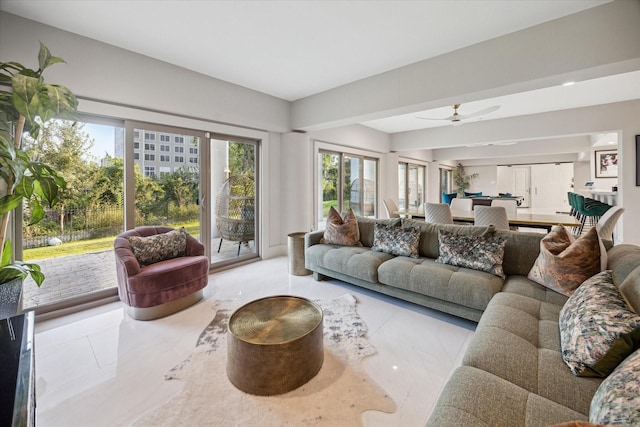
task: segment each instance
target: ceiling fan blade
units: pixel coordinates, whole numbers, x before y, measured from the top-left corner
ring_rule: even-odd
[[[454,117],[455,116],[451,116],[442,118],[438,118],[420,117],[416,116],[416,118],[426,120],[434,120],[445,121],[449,121],[453,119]]]
[[[496,105],[495,105],[479,111],[465,115],[459,115],[459,119],[461,120],[465,120],[471,118],[476,117],[494,112],[500,108],[500,106]]]

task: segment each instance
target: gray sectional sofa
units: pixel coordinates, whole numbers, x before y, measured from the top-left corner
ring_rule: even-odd
[[[588,420],[592,397],[603,379],[574,376],[562,359],[559,326],[559,312],[568,298],[528,279],[527,275],[539,253],[540,241],[545,234],[501,230],[495,233],[508,237],[503,263],[506,279],[479,271],[435,263],[438,253],[438,229],[477,235],[487,232],[487,227],[428,224],[418,221],[404,219],[378,220],[358,218],[362,247],[349,247],[319,244],[323,231],[308,233],[305,238],[306,268],[312,271],[316,280],[331,277],[458,316],[479,322],[462,364],[447,382],[427,426],[546,426],[573,420]],[[613,247],[606,241],[608,268],[613,270],[617,281],[623,283],[631,305],[640,314],[640,246],[620,245]],[[378,221],[403,227],[420,227],[420,258],[399,257],[372,250],[374,224]]]

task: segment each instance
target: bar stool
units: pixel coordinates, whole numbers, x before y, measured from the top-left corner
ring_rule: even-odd
[[[575,195],[576,202],[576,207],[580,216],[579,220],[581,225],[578,231],[578,235],[581,235],[588,217],[591,226],[595,226],[601,216],[611,208],[611,206],[600,202],[594,203],[590,202],[587,204],[584,196],[577,194]]]

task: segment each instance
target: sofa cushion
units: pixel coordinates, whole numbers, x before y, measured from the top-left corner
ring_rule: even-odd
[[[374,243],[371,249],[375,251],[388,253],[394,255],[418,258],[418,246],[420,234],[420,230],[416,228],[405,228],[387,225],[380,223],[376,223],[374,229]]]
[[[546,427],[550,425],[571,420],[587,420],[587,416],[571,409],[537,395],[488,372],[468,366],[463,366],[456,369],[444,388],[426,425],[428,427],[482,426],[486,427],[503,426],[509,426]]]
[[[631,311],[616,287],[610,270],[606,270],[585,281],[569,299],[562,309],[559,318],[563,359],[575,375],[605,377],[614,370],[616,366],[640,345],[640,316]]]
[[[596,392],[592,400],[589,418],[591,422],[609,425],[618,425],[633,426],[640,425],[640,350],[628,357],[605,379]]]
[[[373,283],[378,283],[378,268],[384,262],[394,258],[393,255],[381,252],[376,252],[364,247],[355,247],[321,244],[308,247],[305,252],[305,264],[307,268],[316,272],[318,267],[336,272]]]
[[[356,217],[351,209],[345,213],[344,218],[332,207],[330,207],[323,238],[319,242],[324,243],[348,246],[362,246],[360,239],[359,230]]]
[[[126,237],[130,244],[133,253],[139,263],[144,266],[156,263],[165,260],[185,256],[187,241],[187,234],[184,228],[180,228],[166,233],[162,233],[144,237],[142,236],[128,236]]]
[[[565,295],[570,296],[577,287],[587,279],[606,268],[606,252],[594,226],[584,235],[577,239],[562,225],[557,225],[540,242],[540,253],[533,267],[529,273],[528,278]]]
[[[378,270],[378,280],[383,284],[429,296],[438,299],[454,303],[479,310],[484,310],[491,299],[502,289],[504,280],[492,274],[450,265],[437,263],[433,259],[425,258],[416,259],[405,257],[398,257],[383,263]]]
[[[439,230],[439,256],[435,262],[463,267],[486,272],[496,275],[504,279],[505,277],[502,266],[505,245],[507,238],[488,234],[481,236],[471,236],[452,233],[445,230]]]
[[[558,323],[558,318],[561,307],[524,296],[500,291],[489,303],[471,340],[463,360],[463,365],[471,366],[487,371],[536,394],[565,406],[586,416],[589,412],[589,405],[592,397],[602,380],[597,378],[586,378],[573,376],[562,359]]]
[[[562,307],[568,299],[568,297],[552,290],[531,280],[524,276],[518,275],[509,275],[506,280],[502,290],[504,292],[517,294],[536,299],[540,301],[547,302]]]

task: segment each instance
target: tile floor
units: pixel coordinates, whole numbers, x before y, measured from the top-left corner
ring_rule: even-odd
[[[314,299],[330,299],[350,292],[358,301],[358,310],[368,327],[370,341],[379,353],[366,359],[363,365],[367,372],[396,402],[397,410],[394,414],[367,411],[362,416],[364,426],[423,426],[430,414],[441,390],[451,373],[459,364],[475,328],[475,323],[391,298],[337,281],[315,282],[311,276],[289,276],[287,257],[279,257],[211,275],[204,300],[189,309],[165,318],[147,322],[135,321],[126,316],[123,305],[118,302],[35,324],[37,419],[39,427],[108,426],[126,426],[140,414],[164,402],[182,387],[178,381],[164,381],[163,376],[167,371],[190,355],[199,334],[212,318],[212,299],[234,299],[242,303],[264,296],[278,294],[292,294]]]

